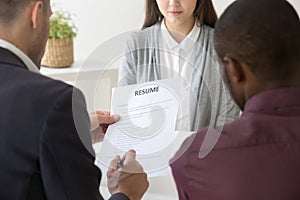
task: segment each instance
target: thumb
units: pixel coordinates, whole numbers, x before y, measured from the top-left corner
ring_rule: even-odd
[[[123,161],[124,159],[124,164],[126,164],[132,162],[136,160],[136,154],[135,150],[130,150],[126,152],[126,153],[122,159]]]
[[[98,120],[99,124],[107,124],[109,125],[114,123],[120,120],[120,116],[118,115],[106,116],[108,115],[100,115],[98,114],[96,115]]]
[[[124,162],[123,168],[120,170],[125,171],[131,173],[142,173],[144,172],[143,168],[140,163],[136,160],[136,152],[133,150],[129,150],[125,155],[123,158]]]

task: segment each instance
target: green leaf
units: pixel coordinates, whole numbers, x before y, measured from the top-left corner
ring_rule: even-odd
[[[58,39],[68,39],[73,38],[77,36],[77,28],[74,23],[72,17],[72,16],[69,12],[60,10],[56,10],[58,11],[54,11],[50,19],[50,31],[49,38]]]

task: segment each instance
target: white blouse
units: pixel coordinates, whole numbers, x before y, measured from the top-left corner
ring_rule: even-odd
[[[183,89],[181,94],[179,111],[177,117],[176,130],[189,130],[191,127],[189,118],[190,106],[189,104],[190,100],[190,92],[193,67],[192,62],[193,64],[197,55],[196,46],[197,39],[200,33],[200,27],[197,26],[196,23],[190,33],[186,36],[182,42],[178,43],[172,36],[167,29],[164,20],[161,24],[161,27],[159,37],[159,56],[160,72],[160,76],[162,79],[180,76],[184,81]]]

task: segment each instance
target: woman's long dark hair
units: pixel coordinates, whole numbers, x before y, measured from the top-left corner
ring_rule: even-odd
[[[196,25],[200,26],[204,24],[214,28],[215,25],[217,21],[217,15],[215,10],[213,6],[212,0],[197,0],[196,7],[194,11],[194,15],[198,24]],[[142,27],[142,29],[144,29],[151,26],[155,24],[163,19],[163,16],[160,11],[156,2],[156,0],[146,0],[146,10],[144,23]]]

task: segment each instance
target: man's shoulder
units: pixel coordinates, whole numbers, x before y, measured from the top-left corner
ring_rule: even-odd
[[[215,128],[211,127],[207,127],[198,131],[195,137],[193,145],[192,144],[193,151],[197,150],[198,152],[202,150],[205,151],[210,151],[230,148],[234,148],[236,144],[241,144],[242,146],[243,142],[241,141],[247,141],[247,136],[242,133],[241,131],[245,125],[245,120],[244,120],[240,118],[230,123],[219,126]]]
[[[243,125],[244,122],[239,119],[226,125],[215,128],[213,127],[207,127],[199,130],[190,136],[185,140],[181,146],[180,151],[190,155],[194,153],[199,154],[201,150],[203,154],[209,153],[208,151],[216,150],[224,148],[230,148],[236,140],[242,140],[243,135],[241,138],[238,134],[239,131]]]
[[[36,90],[42,92],[43,92],[51,96],[51,95],[55,95],[56,96],[60,93],[62,93],[66,91],[73,91],[75,88],[73,86],[66,83],[62,81],[53,79],[49,77],[45,76],[41,74],[33,73],[29,71],[25,74],[24,72],[23,76],[24,80],[25,81],[30,85],[28,89],[34,91],[32,90]]]
[[[78,92],[79,90],[70,85],[63,82],[64,81],[55,80],[49,77],[47,77],[41,74],[32,72],[27,69],[18,67],[8,67],[6,71],[6,75],[1,76],[3,79],[3,83],[10,86],[10,91],[7,93],[17,92],[19,95],[19,97],[25,100],[28,98],[32,102],[42,102],[45,104],[50,103],[55,101],[63,94],[67,94],[71,98],[74,92]]]

